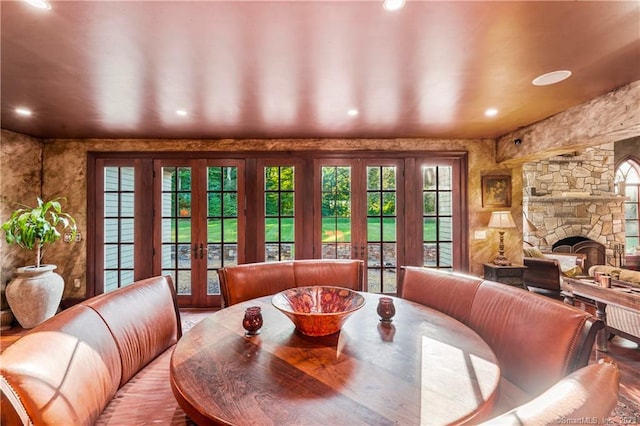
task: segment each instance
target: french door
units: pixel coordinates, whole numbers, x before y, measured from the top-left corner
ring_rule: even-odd
[[[220,158],[192,158],[185,152],[182,158],[156,158],[151,154],[135,158],[96,158],[88,176],[95,191],[89,194],[89,204],[94,215],[94,232],[89,233],[88,272],[96,286],[87,289],[87,296],[106,292],[151,275],[167,274],[173,277],[180,307],[220,306],[221,299],[217,270],[225,266],[251,262],[313,258],[362,259],[366,264],[365,287],[370,292],[395,294],[400,266],[411,265],[467,271],[468,255],[466,247],[466,181],[464,156],[409,156],[390,153],[350,155],[314,155],[253,157],[237,155]]]
[[[366,265],[365,290],[380,293],[396,293],[397,267],[404,264],[404,251],[398,243],[399,237],[403,235],[404,225],[403,216],[398,212],[404,205],[404,183],[399,177],[404,175],[403,161],[395,159],[380,160],[376,159],[320,159],[316,161],[315,174],[315,222],[314,255],[319,258],[346,259],[363,259]]]
[[[155,213],[153,234],[159,242],[155,245],[154,270],[172,276],[178,296],[178,303],[183,306],[220,306],[220,287],[217,271],[220,267],[244,262],[244,171],[242,162],[231,160],[201,160],[156,160],[154,166],[154,194],[158,194],[154,208]]]

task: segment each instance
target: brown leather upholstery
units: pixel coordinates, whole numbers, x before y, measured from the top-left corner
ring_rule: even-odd
[[[296,287],[317,285],[336,286],[343,287],[358,291],[363,291],[363,261],[358,260],[322,259],[311,259],[307,260],[298,260],[294,261],[294,271]]]
[[[589,313],[555,300],[544,297],[510,286],[489,281],[483,281],[475,295],[468,323],[491,347],[499,360],[502,376],[531,395],[537,395],[570,372],[587,365],[594,341],[596,332],[603,324]]]
[[[563,274],[561,270],[560,263],[557,259],[540,257],[525,257],[523,259],[524,266],[527,266],[523,274],[523,281],[525,286],[531,291],[560,300],[562,300],[560,284]],[[583,268],[586,255],[578,253],[572,253],[568,256],[575,257],[576,266]],[[560,253],[552,253],[555,257],[564,256]]]
[[[172,396],[168,372],[170,355],[181,334],[179,313],[177,309],[175,291],[170,277],[154,277],[84,302],[61,312],[28,332],[0,354],[0,364],[2,399],[2,425],[14,424],[16,417],[26,424],[49,425],[138,424],[158,422],[162,424],[172,423],[172,419],[181,418],[184,425],[186,417]],[[134,387],[133,393],[127,393],[127,387]]]
[[[274,294],[286,289],[295,287],[295,281],[294,270],[292,261],[285,262],[271,262],[244,264],[224,267],[218,270],[222,294],[225,306],[230,306],[246,300],[269,295]]]
[[[225,307],[255,298],[274,294],[287,289],[295,287],[314,285],[331,285],[345,287],[359,290],[363,290],[363,260],[341,260],[325,259],[323,260],[301,260],[278,262],[263,262],[229,266],[219,269],[218,271]]]
[[[488,425],[513,425],[534,426],[556,424],[575,424],[582,423],[588,419],[596,419],[598,423],[607,418],[615,407],[618,399],[620,372],[616,363],[609,358],[604,358],[598,362],[579,369],[565,377],[536,398],[510,411],[483,424]]]
[[[419,303],[444,313],[464,323],[468,323],[471,306],[477,290],[482,282],[480,278],[456,274],[440,273],[433,274],[420,267],[404,266],[402,270],[402,274],[398,289],[399,296],[405,299]]]
[[[37,425],[58,425],[71,424],[90,425],[95,423],[103,409],[114,396],[119,386],[121,375],[121,361],[117,346],[107,326],[97,313],[89,307],[77,305],[56,315],[28,332],[0,354],[0,370],[2,377],[3,400],[9,395],[14,396],[15,409],[21,416],[25,424],[32,422]],[[9,407],[3,406],[3,416]]]
[[[114,297],[114,292],[101,295],[83,302],[83,304],[92,308],[100,315],[107,324],[118,346],[122,360],[122,378],[120,382],[120,387],[128,382],[132,376],[167,348],[176,344],[181,334],[181,326],[179,318],[179,311],[173,295],[174,289],[167,280],[167,285],[156,285],[157,278],[150,278],[117,290],[118,294]],[[159,315],[159,312],[170,313],[165,315]],[[176,315],[169,315],[173,311]],[[123,303],[126,297],[127,302]]]
[[[499,360],[502,376],[499,399],[495,413],[505,412],[539,394],[568,374],[587,365],[595,339],[596,333],[603,326],[602,322],[586,312],[558,301],[517,288],[468,276],[424,268],[405,267],[400,286],[400,296],[442,311],[463,322],[476,331],[491,347]]]

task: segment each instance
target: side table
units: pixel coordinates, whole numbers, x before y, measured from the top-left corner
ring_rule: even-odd
[[[506,284],[527,290],[523,280],[524,271],[527,269],[527,266],[521,265],[515,265],[503,266],[490,263],[484,263],[484,279]]]

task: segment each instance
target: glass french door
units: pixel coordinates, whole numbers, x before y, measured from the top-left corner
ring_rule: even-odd
[[[317,161],[316,186],[318,195],[316,201],[316,247],[317,257],[325,259],[363,259],[366,265],[365,288],[372,292],[383,293],[396,293],[397,267],[403,263],[403,251],[399,249],[398,239],[404,228],[404,223],[398,209],[403,205],[403,181],[398,178],[403,172],[401,160],[382,160],[362,159],[356,160],[335,159]]]
[[[288,156],[271,154],[265,157],[193,158],[186,155],[176,158],[149,155],[138,158],[134,154],[112,158],[96,158],[88,172],[92,190],[88,194],[93,230],[88,233],[88,274],[92,279],[86,295],[100,294],[153,275],[165,274],[172,275],[181,307],[214,307],[222,304],[217,269],[230,265],[252,262],[318,258],[363,260],[366,266],[365,289],[371,292],[395,294],[401,265],[412,265],[468,272],[466,189],[465,155],[422,156],[387,153],[362,153],[358,156]]]
[[[155,167],[157,202],[156,211],[162,212],[155,219],[155,235],[161,237],[154,258],[154,269],[165,275],[171,275],[177,292],[179,305],[193,307],[219,306],[221,293],[217,270],[224,266],[243,263],[244,204],[243,187],[243,168],[241,162],[217,160],[156,160]]]

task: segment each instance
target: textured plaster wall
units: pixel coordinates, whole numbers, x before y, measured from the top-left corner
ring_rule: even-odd
[[[68,199],[67,209],[74,214],[83,237],[81,242],[61,245],[59,249],[49,254],[48,262],[57,264],[66,282],[65,298],[83,297],[85,293],[86,278],[85,274],[86,260],[86,249],[84,237],[87,233],[86,187],[86,156],[89,151],[239,151],[294,151],[397,150],[468,151],[469,184],[468,188],[469,256],[470,272],[476,275],[482,275],[482,264],[497,255],[498,234],[486,228],[492,209],[482,208],[480,183],[482,174],[495,173],[513,175],[512,212],[517,224],[521,227],[521,207],[522,191],[520,167],[513,169],[497,166],[494,159],[495,144],[493,140],[445,140],[399,139],[394,140],[50,140],[44,141],[44,156],[43,192],[50,195],[63,193]],[[506,255],[515,262],[521,262],[521,230],[509,230],[506,235]],[[477,240],[473,239],[475,230],[487,230],[487,240]],[[72,283],[75,278],[81,279],[81,289],[74,289]]]
[[[36,198],[40,196],[41,186],[41,164],[42,142],[37,139],[3,130],[0,136],[0,220],[3,224],[10,216],[12,211],[17,208],[16,202],[32,206],[36,204]],[[0,241],[0,282],[3,292],[6,284],[13,276],[16,267],[34,264],[34,252],[21,249],[14,245],[10,246],[6,243],[3,232]],[[1,298],[4,304],[4,297]]]

